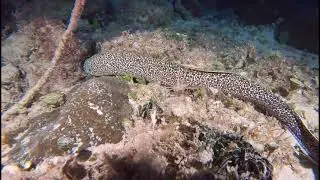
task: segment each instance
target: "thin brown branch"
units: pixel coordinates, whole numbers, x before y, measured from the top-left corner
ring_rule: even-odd
[[[78,21],[79,20],[83,10],[86,0],[75,0],[75,3],[72,12],[71,16],[70,21],[66,30],[63,34],[58,45],[54,53],[54,57],[51,61],[50,66],[42,76],[38,82],[31,88],[29,89],[25,95],[18,103],[14,105],[2,115],[1,119],[3,120],[1,121],[7,121],[11,116],[16,114],[29,105],[32,101],[34,97],[48,80],[55,68],[61,57],[61,55],[65,47],[65,44],[71,36],[72,35],[72,31],[76,29]]]

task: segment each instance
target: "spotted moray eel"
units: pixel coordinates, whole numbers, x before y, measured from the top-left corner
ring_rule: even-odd
[[[216,88],[227,94],[244,101],[250,102],[256,106],[265,110],[267,114],[278,119],[284,128],[288,129],[308,156],[313,163],[318,164],[319,150],[319,142],[317,138],[313,136],[303,123],[297,114],[289,108],[289,106],[276,95],[270,91],[247,79],[237,74],[221,72],[208,72],[191,69],[163,60],[156,60],[152,58],[143,57],[132,54],[125,54],[120,52],[116,53],[104,52],[95,55],[87,59],[84,63],[84,70],[86,74],[94,76],[117,75],[130,74],[136,77],[143,78],[149,81],[159,82],[165,86],[176,86],[177,84],[181,84],[186,87],[197,87]]]

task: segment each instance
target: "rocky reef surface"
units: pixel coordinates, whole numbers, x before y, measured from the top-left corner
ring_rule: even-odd
[[[240,74],[259,83],[280,96],[299,114],[306,126],[319,138],[319,103],[318,99],[319,91],[318,55],[301,51],[280,43],[270,37],[275,28],[271,25],[245,25],[227,11],[196,17],[188,5],[177,3],[174,8],[169,1],[89,1],[78,28],[71,39],[59,65],[54,74],[35,98],[33,104],[14,118],[1,123],[1,156],[2,164],[1,177],[5,179],[19,178],[42,179],[111,179],[115,178],[130,179],[218,179],[233,178],[244,179],[248,177],[255,179],[307,179],[314,178],[315,171],[301,155],[298,149],[293,148],[296,143],[289,133],[282,129],[277,120],[265,114],[248,103],[229,97],[214,89],[190,89],[180,86],[169,88],[161,86],[155,82],[149,82],[126,75],[119,77],[86,77],[82,71],[82,60],[101,50],[116,51],[125,51],[167,60],[195,69],[210,71],[226,71]],[[73,5],[68,1],[45,1],[33,0],[22,5],[18,3],[15,13],[15,29],[2,33],[1,54],[1,107],[2,113],[19,100],[29,88],[33,86],[48,67]]]

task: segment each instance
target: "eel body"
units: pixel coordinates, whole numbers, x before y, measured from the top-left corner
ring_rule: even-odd
[[[84,69],[87,74],[94,76],[117,75],[130,74],[136,77],[143,78],[149,81],[154,81],[159,82],[165,86],[175,86],[179,84],[188,87],[211,87],[216,88],[227,94],[244,101],[250,102],[256,106],[265,110],[267,114],[274,117],[292,134],[309,157],[313,163],[318,164],[319,152],[319,142],[317,138],[313,136],[303,123],[299,117],[294,111],[290,109],[288,105],[276,95],[270,91],[247,79],[237,74],[220,72],[208,72],[195,70],[183,67],[163,60],[159,60],[138,56],[131,54],[115,53],[105,52],[103,53],[97,54],[86,60],[84,64]]]

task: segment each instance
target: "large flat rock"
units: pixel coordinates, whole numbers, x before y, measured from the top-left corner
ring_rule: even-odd
[[[116,143],[122,140],[124,129],[122,125],[123,120],[130,118],[132,110],[128,102],[127,94],[129,89],[127,85],[116,78],[108,77],[100,77],[88,80],[79,86],[74,88],[68,96],[65,105],[58,109],[51,112],[40,115],[29,121],[29,127],[22,133],[16,138],[15,146],[11,152],[13,161],[31,160],[36,161],[40,160],[44,157],[64,154],[65,152],[72,153],[87,147],[94,145],[98,145],[106,143]]]

